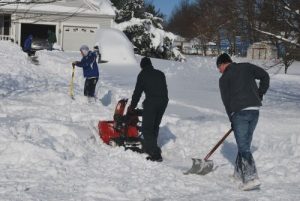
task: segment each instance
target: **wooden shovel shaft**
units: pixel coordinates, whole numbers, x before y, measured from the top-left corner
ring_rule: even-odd
[[[75,70],[75,66],[73,63],[72,68],[73,66],[72,72],[72,76],[70,84],[70,94],[71,98],[74,98],[74,76]]]
[[[223,142],[233,130],[232,127],[223,137],[212,149],[206,156],[204,159],[205,161],[209,159],[209,158],[214,152]]]

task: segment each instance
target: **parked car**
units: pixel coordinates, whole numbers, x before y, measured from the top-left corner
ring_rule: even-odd
[[[37,52],[37,50],[50,49],[50,45],[47,39],[37,38],[33,38],[32,44],[31,46],[32,50],[36,50]]]

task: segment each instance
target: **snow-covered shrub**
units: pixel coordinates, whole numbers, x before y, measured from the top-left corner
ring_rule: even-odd
[[[151,39],[153,36],[149,33],[144,25],[140,25],[134,24],[134,25],[126,27],[127,28],[123,31],[125,34],[137,49],[137,53],[143,55],[147,55],[147,53],[152,52],[152,47],[153,45]]]
[[[112,2],[117,6],[116,13],[116,23],[115,28],[116,28],[124,32],[135,48],[135,52],[144,56],[154,57],[158,58],[180,60],[181,55],[172,51],[176,50],[173,47],[173,42],[176,36],[169,32],[163,31],[163,18],[160,16],[149,12],[145,12],[145,5],[143,0],[128,0],[120,1],[116,0]]]

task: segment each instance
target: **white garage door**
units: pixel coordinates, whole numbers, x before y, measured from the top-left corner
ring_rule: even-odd
[[[74,51],[79,50],[80,46],[84,44],[87,45],[92,49],[95,44],[95,39],[97,27],[90,27],[64,26],[63,29],[63,40],[62,42],[63,46],[63,50],[70,50]]]

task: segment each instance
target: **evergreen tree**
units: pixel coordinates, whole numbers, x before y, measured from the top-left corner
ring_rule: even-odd
[[[162,39],[162,43],[159,47],[155,47],[152,42],[156,36],[151,33],[152,27],[163,30],[163,14],[161,14],[159,10],[157,11],[152,3],[146,2],[145,4],[144,0],[112,0],[112,2],[117,9],[116,18],[116,23],[120,23],[129,21],[133,18],[137,18],[140,23],[127,26],[123,31],[136,48],[136,52],[142,55],[147,56],[169,59],[175,56],[172,53],[172,40],[166,37]]]
[[[116,4],[120,7],[116,17],[116,22],[119,23],[131,20],[133,17],[138,18],[144,19],[145,17],[145,13],[144,15],[145,9],[145,7],[144,0],[125,0],[121,2],[117,1],[116,0]]]
[[[152,14],[155,18],[156,17],[164,19],[165,17],[165,15],[164,14],[159,11],[161,10],[156,10],[156,9],[152,2],[145,2],[145,12]]]
[[[111,0],[111,3],[119,10],[125,5],[126,1],[124,0]]]

